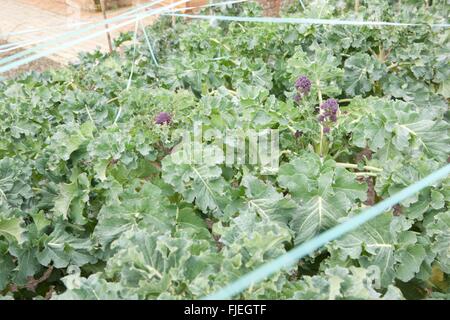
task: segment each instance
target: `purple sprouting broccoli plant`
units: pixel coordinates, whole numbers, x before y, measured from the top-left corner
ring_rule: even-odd
[[[159,125],[168,124],[170,124],[172,120],[172,119],[171,115],[165,112],[162,112],[158,114],[155,119],[155,123]]]
[[[311,88],[311,81],[305,76],[301,76],[296,80],[295,84],[295,87],[298,93],[294,96],[294,100],[298,103],[300,102],[302,98],[310,92]]]
[[[337,121],[338,114],[339,110],[339,105],[337,100],[333,99],[329,99],[320,105],[320,113],[318,117],[318,121],[324,126],[324,133],[329,133],[330,131],[330,125],[331,125]]]

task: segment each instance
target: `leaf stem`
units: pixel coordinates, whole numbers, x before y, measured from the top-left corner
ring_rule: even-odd
[[[227,91],[231,94],[235,96],[237,96],[238,95],[236,91],[226,88]]]
[[[357,176],[370,176],[377,177],[378,174],[377,173],[369,172],[356,172],[358,173],[353,173]]]
[[[289,127],[287,128],[290,129],[291,132],[295,134],[297,131],[297,130],[288,124],[285,126]]]
[[[243,32],[247,32],[246,31],[244,27],[241,23],[237,23],[237,25],[241,28]]]
[[[117,97],[112,98],[107,101],[106,104],[108,104],[115,101],[119,99],[118,95]]]
[[[320,80],[317,79],[316,82],[318,94],[319,104],[322,104],[323,99],[322,94],[320,87]]]
[[[404,61],[405,62],[397,62],[393,63],[387,67],[387,70],[390,70],[394,68],[407,65],[411,65],[412,63]]]
[[[155,268],[148,265],[146,265],[145,268],[149,271],[154,273],[154,275],[155,275],[160,279],[164,278],[163,277],[163,275]]]
[[[323,126],[321,124],[320,127],[320,140],[319,151],[319,155],[322,159],[323,156],[324,130]],[[320,81],[318,78],[316,81],[318,97],[319,101],[319,105],[321,105],[323,101],[322,93],[320,87]]]
[[[91,113],[88,106],[86,105],[88,104],[85,104],[85,108],[87,112],[89,118],[97,131],[98,131],[98,129],[94,120],[92,117]]]
[[[390,70],[399,66],[399,64],[397,63],[392,63],[391,65],[387,67],[387,70]]]
[[[0,195],[5,199],[3,200],[8,201],[7,197],[6,196],[6,195],[0,187]]]
[[[319,155],[322,159],[323,155],[323,147],[324,133],[324,129],[322,125],[320,125],[320,140],[319,151]]]
[[[339,167],[354,169],[359,169],[358,165],[349,163],[336,163],[336,166]],[[363,167],[365,170],[379,172],[383,172],[383,169],[371,166],[365,166]]]

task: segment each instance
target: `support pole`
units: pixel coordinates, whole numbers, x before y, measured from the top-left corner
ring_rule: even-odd
[[[101,9],[103,14],[104,19],[107,20],[106,7],[107,9],[107,0],[100,0]],[[109,49],[110,54],[111,53],[113,52],[113,48],[112,44],[111,35],[109,31],[106,32]],[[107,31],[110,28],[109,27],[108,23],[105,23],[105,27]]]

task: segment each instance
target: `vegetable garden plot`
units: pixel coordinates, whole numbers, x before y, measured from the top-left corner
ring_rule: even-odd
[[[448,30],[421,26],[411,28],[334,26],[193,21],[171,25],[171,18],[164,18],[147,30],[159,67],[155,63],[145,39],[141,38],[136,49],[124,46],[124,54],[85,53],[78,65],[41,74],[31,73],[0,83],[0,191],[0,289],[3,298],[138,299],[200,298],[209,295],[249,272],[419,180],[446,164],[449,156],[448,105],[450,79]],[[450,179],[446,179],[416,194],[362,227],[246,291],[235,298],[250,299],[388,299],[449,298],[450,218],[448,208]],[[212,158],[206,163],[179,164],[176,157],[180,130],[191,130],[199,122],[204,130],[278,130],[280,154],[278,174],[265,174],[258,165],[246,163],[225,164]],[[350,2],[338,8],[335,1],[306,3],[305,11],[298,5],[286,11],[296,17],[411,22],[447,23],[448,7],[443,2],[426,7],[423,2],[403,1],[400,11],[387,0],[365,2],[356,15]],[[251,3],[213,10],[218,14],[248,17],[261,15],[261,8]],[[202,145],[206,154],[212,154],[216,147],[213,136]],[[123,35],[115,41],[118,47],[133,36]],[[132,64],[131,85],[127,88]]]

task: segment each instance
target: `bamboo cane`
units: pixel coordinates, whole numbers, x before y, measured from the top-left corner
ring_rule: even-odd
[[[107,0],[100,0],[100,3],[103,16],[106,21],[107,19],[107,15],[106,11],[107,5]],[[105,34],[107,35],[107,39],[110,53],[112,53],[113,52],[113,48],[112,44],[111,35],[109,31]],[[105,23],[105,27],[107,30],[109,29],[109,27],[108,23]]]

